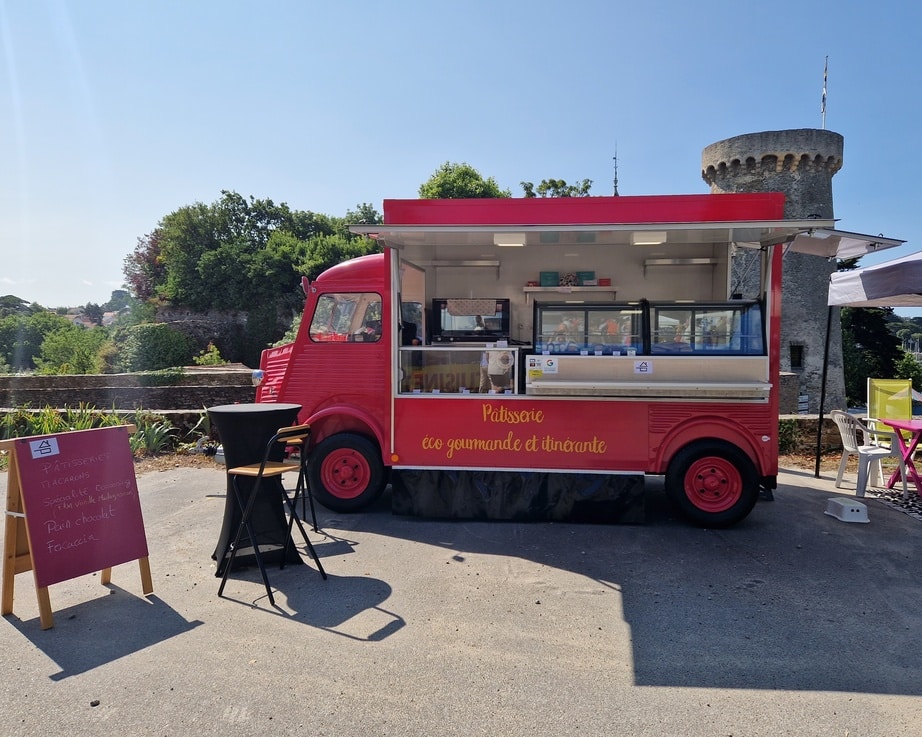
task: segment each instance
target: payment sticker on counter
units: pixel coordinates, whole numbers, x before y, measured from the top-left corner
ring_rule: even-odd
[[[653,365],[651,361],[647,360],[640,360],[634,362],[634,374],[643,374],[648,375],[653,373]]]
[[[529,376],[535,378],[539,377],[543,374],[554,374],[558,373],[558,362],[556,357],[547,355],[531,355],[527,357],[527,369]]]

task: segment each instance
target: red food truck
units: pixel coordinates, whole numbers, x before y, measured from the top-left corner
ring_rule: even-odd
[[[827,256],[837,252],[832,220],[785,221],[782,193],[673,196],[384,201],[384,224],[350,228],[378,240],[383,252],[340,263],[303,285],[307,301],[295,342],[263,351],[256,401],[301,403],[300,421],[312,424],[309,477],[316,499],[334,511],[356,511],[375,501],[390,479],[413,497],[408,509],[432,509],[436,515],[528,518],[528,511],[559,509],[566,494],[578,500],[605,482],[610,504],[637,497],[637,481],[652,473],[664,475],[667,496],[691,522],[709,526],[734,525],[752,510],[761,489],[774,489],[778,467],[778,388],[782,258],[786,249],[805,243],[805,250]],[[517,498],[512,505],[490,507],[494,493]],[[583,480],[574,492],[565,485],[573,477]],[[441,500],[434,507],[419,500]]]

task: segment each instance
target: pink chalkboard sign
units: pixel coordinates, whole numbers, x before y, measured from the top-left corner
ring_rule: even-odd
[[[15,439],[15,450],[36,584],[43,587],[148,556],[148,551],[127,427],[111,427]]]

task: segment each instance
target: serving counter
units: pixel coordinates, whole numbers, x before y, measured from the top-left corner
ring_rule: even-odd
[[[764,356],[678,355],[579,355],[535,354],[530,346],[497,347],[493,344],[456,344],[449,346],[421,346],[400,348],[400,395],[439,394],[454,395],[499,393],[514,395],[575,397],[623,397],[628,398],[726,400],[754,402],[768,401],[772,384],[768,377],[768,359]],[[493,372],[504,365],[507,376],[505,383]]]
[[[768,401],[771,385],[767,378],[767,358],[758,356],[568,356],[530,355],[526,357],[524,394],[538,396],[586,396],[603,397],[721,399],[755,401]]]

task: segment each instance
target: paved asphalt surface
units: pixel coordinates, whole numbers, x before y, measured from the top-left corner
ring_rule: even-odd
[[[722,532],[689,526],[671,514],[658,479],[648,480],[646,525],[620,526],[422,520],[391,515],[387,494],[373,510],[345,517],[319,508],[322,533],[312,535],[330,579],[323,581],[312,565],[270,569],[277,607],[270,606],[257,570],[234,571],[221,599],[212,559],[224,508],[224,475],[218,467],[145,473],[138,478],[155,592],[143,598],[137,564],[117,566],[107,587],[93,574],[50,586],[55,628],[41,631],[32,574],[16,575],[14,613],[0,621],[0,735],[294,735],[333,736],[610,735],[893,737],[922,735],[922,521],[868,498],[869,524],[847,523],[824,514],[828,498],[848,496],[809,472],[784,472],[774,501],[760,501],[746,522]],[[5,499],[6,474],[0,474],[0,491]]]

